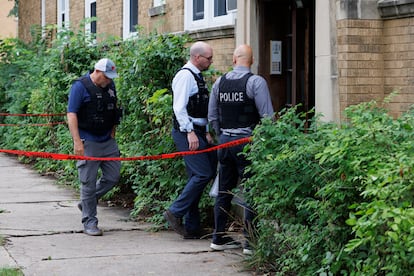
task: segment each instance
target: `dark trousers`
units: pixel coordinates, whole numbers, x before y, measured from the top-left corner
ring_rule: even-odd
[[[219,192],[216,198],[214,209],[215,230],[213,236],[213,242],[217,242],[221,237],[225,235],[226,228],[229,212],[231,208],[231,204],[234,194],[233,188],[236,188],[240,179],[247,177],[244,171],[249,162],[243,155],[239,155],[243,150],[245,144],[235,146],[221,149],[218,151],[219,167]],[[244,235],[248,238],[252,231],[252,224],[255,217],[255,213],[244,201],[243,205],[244,209]],[[219,143],[221,144],[247,137],[245,136],[228,136],[222,134],[219,139]]]
[[[185,221],[185,228],[187,232],[195,232],[199,230],[200,226],[200,217],[198,205],[203,192],[206,186],[215,176],[217,169],[217,151],[213,151],[205,153],[183,156],[188,176],[188,181],[178,198],[173,202],[169,209],[176,217],[180,218],[184,217]],[[181,132],[174,128],[172,131],[172,136],[178,151],[188,151],[189,147],[187,137],[187,133]],[[204,133],[198,132],[196,131],[199,141],[199,150],[208,148],[210,146],[207,141]]]

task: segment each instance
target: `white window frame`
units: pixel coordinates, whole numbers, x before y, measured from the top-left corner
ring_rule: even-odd
[[[90,8],[92,3],[95,3],[96,5],[96,0],[85,0],[85,19],[90,18],[91,18],[91,10]],[[90,22],[87,24],[85,24],[85,31],[86,33],[90,33],[91,31],[91,24]]]
[[[65,28],[69,28],[69,21],[70,23],[69,16],[69,0],[58,0],[57,3],[57,19],[58,29]],[[64,14],[65,19],[63,23],[62,21],[62,14]],[[61,4],[63,3],[64,5]]]
[[[42,37],[45,37],[46,31],[45,33],[46,21],[46,5],[45,0],[42,0],[41,3],[41,21],[42,33]]]
[[[133,37],[137,35],[137,32],[131,32],[130,29],[130,8],[131,10],[130,4],[130,0],[123,0],[123,39],[127,39],[131,37]],[[139,7],[139,3],[138,1],[138,5]]]
[[[225,15],[214,17],[214,0],[204,0],[204,18],[199,20],[193,20],[193,0],[185,0],[184,5],[184,30],[189,31],[217,27],[231,25],[235,25],[236,11],[237,10],[233,10]]]

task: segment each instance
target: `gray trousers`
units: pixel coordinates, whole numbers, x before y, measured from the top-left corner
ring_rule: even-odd
[[[84,227],[97,226],[98,222],[97,215],[97,204],[98,200],[116,185],[119,181],[120,175],[121,161],[99,161],[79,160],[77,164],[79,179],[81,183],[81,187],[82,221]],[[90,141],[85,141],[84,144],[85,156],[96,157],[119,157],[120,155],[119,149],[115,139],[110,139],[107,141],[98,143]],[[101,171],[100,177],[97,181],[99,168]]]

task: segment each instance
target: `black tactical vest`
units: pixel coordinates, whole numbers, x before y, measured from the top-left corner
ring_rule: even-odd
[[[117,121],[117,100],[115,88],[113,82],[103,89],[94,85],[89,76],[85,76],[78,79],[86,88],[90,96],[90,101],[83,103],[77,114],[78,120],[78,127],[96,135],[103,135],[113,128]]]
[[[254,128],[260,120],[260,116],[258,112],[253,99],[248,98],[246,91],[246,86],[248,79],[254,74],[250,73],[246,73],[241,79],[227,79],[225,74],[222,76],[219,84],[218,99],[218,107],[221,115],[219,119],[220,127],[224,129],[231,129],[249,127]]]
[[[188,115],[194,118],[207,118],[208,112],[209,92],[206,86],[205,81],[196,74],[189,68],[181,68],[180,70],[184,69],[190,71],[194,77],[197,83],[198,92],[190,97],[187,106],[187,111]],[[178,123],[174,113],[174,127],[179,129]]]

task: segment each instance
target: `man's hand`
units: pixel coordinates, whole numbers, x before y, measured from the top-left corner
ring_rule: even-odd
[[[189,150],[192,151],[197,150],[199,147],[199,141],[197,136],[195,132],[194,131],[190,131],[192,132],[187,133],[187,138],[189,146]]]
[[[206,138],[209,144],[213,144],[214,142],[214,140],[212,136],[209,132],[206,132]]]
[[[75,155],[84,156],[84,145],[82,141],[80,140],[78,141],[74,141],[74,153]]]

